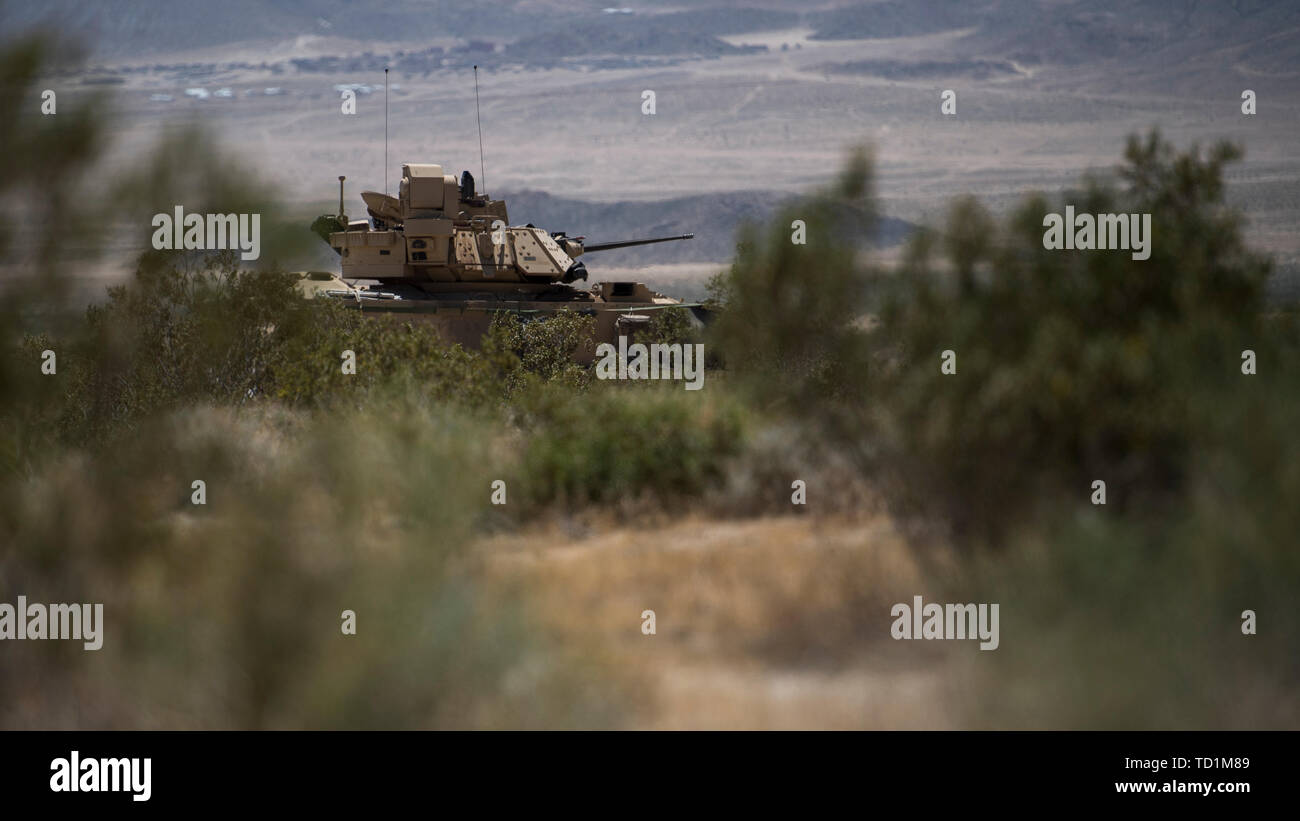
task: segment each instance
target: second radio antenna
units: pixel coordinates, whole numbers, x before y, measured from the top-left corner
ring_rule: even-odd
[[[388,90],[389,68],[385,67],[385,94],[384,98],[385,106],[385,120],[384,165],[383,164],[385,180],[384,193],[387,197],[388,187],[388,146],[389,124],[388,120],[389,94]]]
[[[483,146],[481,120],[479,101],[478,79],[477,72],[477,65],[473,65],[475,89],[476,111],[476,118],[479,138],[482,191],[487,192]]]

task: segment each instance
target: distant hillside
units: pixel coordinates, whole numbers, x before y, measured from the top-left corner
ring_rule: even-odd
[[[878,0],[874,2],[860,2],[829,10],[811,13],[808,19],[815,29],[812,39],[838,40],[845,39],[890,38],[920,35],[978,25],[989,7],[998,4],[976,0]]]
[[[496,0],[488,6],[449,0],[389,0],[365,4],[343,0],[225,0],[216,3],[203,0],[94,0],[46,0],[0,3],[0,29],[6,34],[38,24],[53,25],[61,34],[92,38],[89,44],[100,57],[179,51],[251,41],[285,40],[307,35],[411,42],[436,37],[490,35],[513,37],[532,32],[550,16],[534,4],[512,0]]]
[[[504,194],[512,224],[533,223],[548,230],[584,236],[592,243],[694,233],[694,240],[599,252],[600,265],[613,267],[705,261],[729,261],[734,255],[738,228],[746,221],[762,222],[769,219],[778,206],[791,198],[761,192],[747,191],[703,194],[660,201],[603,203],[559,198],[543,192],[527,190]],[[877,241],[882,246],[898,245],[915,228],[913,224],[897,218],[885,217],[880,222]]]
[[[1192,89],[1232,71],[1287,80],[1300,79],[1300,4],[1293,0],[1223,0],[1195,3],[1179,0],[850,0],[811,7],[792,1],[761,8],[735,0],[677,0],[669,12],[650,0],[633,0],[608,7],[585,0],[496,0],[489,4],[443,0],[228,0],[218,3],[196,0],[0,0],[0,38],[43,24],[66,36],[83,39],[98,61],[255,44],[269,63],[298,57],[298,71],[367,69],[398,59],[404,71],[419,74],[476,63],[486,66],[621,68],[669,64],[692,58],[727,56],[762,47],[732,45],[722,36],[809,26],[815,40],[907,37],[959,30],[967,33],[945,58],[958,63],[1011,60],[1022,66],[1107,64],[1108,69],[1165,82],[1165,73]],[[839,70],[875,74],[881,66],[869,61]],[[320,43],[320,38],[336,38],[324,42],[352,44],[337,54]],[[913,69],[894,66],[907,79]],[[369,48],[369,58],[355,54]]]
[[[1235,53],[1259,70],[1295,72],[1300,64],[1300,4],[1293,0],[1243,0],[1194,3],[1181,0],[969,0],[876,0],[808,14],[816,39],[833,40],[910,36],[957,29],[973,29],[960,50],[1010,58],[1027,65],[1046,64],[1070,65],[1118,59],[1130,64],[1169,67],[1204,55],[1217,54],[1214,64],[1221,70],[1225,64],[1222,55]]]
[[[480,39],[491,44],[517,43],[512,62],[549,63],[589,54],[660,55],[677,54],[703,56],[738,51],[716,36],[797,25],[801,15],[795,12],[732,7],[704,2],[700,8],[662,13],[651,3],[638,8],[606,8],[581,0],[553,0],[544,4],[525,0],[495,0],[489,4],[441,0],[386,0],[362,3],[351,0],[228,0],[218,3],[195,0],[94,0],[46,0],[34,1],[0,0],[0,31],[5,35],[43,25],[64,35],[83,38],[98,58],[134,56],[257,42],[262,43],[316,36],[399,44],[404,48],[438,39]]]

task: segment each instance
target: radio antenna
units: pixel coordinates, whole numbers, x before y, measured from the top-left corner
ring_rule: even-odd
[[[476,108],[476,119],[478,126],[481,172],[481,188],[485,193],[487,189],[486,184],[485,166],[483,150],[483,146],[478,84],[477,65],[473,66],[474,73]]]
[[[384,172],[385,182],[384,193],[387,197],[388,187],[388,150],[389,126],[388,113],[389,99],[388,84],[389,68],[385,67],[385,130],[384,153]]]

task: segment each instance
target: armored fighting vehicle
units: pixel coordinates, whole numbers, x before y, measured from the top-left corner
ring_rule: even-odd
[[[339,214],[319,216],[311,226],[341,257],[341,275],[319,272],[305,274],[300,286],[304,293],[345,300],[364,312],[384,316],[432,322],[446,341],[476,348],[497,312],[514,312],[526,319],[544,317],[566,309],[596,318],[594,338],[574,355],[581,362],[591,361],[597,343],[612,342],[650,321],[650,312],[674,307],[694,309],[697,322],[705,317],[699,303],[687,303],[658,294],[639,282],[604,282],[585,289],[572,284],[587,279],[587,268],[577,257],[590,252],[692,238],[693,234],[589,244],[584,237],[543,230],[532,225],[510,226],[505,202],[476,192],[474,177],[466,170],[458,180],[435,164],[405,164],[397,197],[366,190],[362,195],[370,220],[350,220],[344,212],[343,177],[339,177]]]

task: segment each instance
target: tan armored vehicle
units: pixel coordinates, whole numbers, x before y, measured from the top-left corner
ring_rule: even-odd
[[[548,232],[532,225],[510,226],[505,202],[476,193],[472,175],[467,171],[458,179],[435,164],[404,164],[397,197],[370,191],[361,193],[371,219],[350,221],[343,210],[343,177],[340,177],[340,214],[320,216],[311,227],[341,256],[341,277],[316,272],[303,276],[303,291],[349,301],[365,313],[432,322],[447,341],[477,347],[496,313],[504,311],[537,318],[566,309],[596,317],[595,335],[587,349],[575,353],[580,362],[590,361],[598,342],[615,342],[620,334],[630,335],[649,320],[651,311],[675,307],[695,309],[697,320],[704,318],[700,305],[668,298],[636,282],[605,282],[584,290],[571,284],[588,278],[585,266],[577,257],[588,252],[692,238],[693,234],[586,245],[583,238]]]

